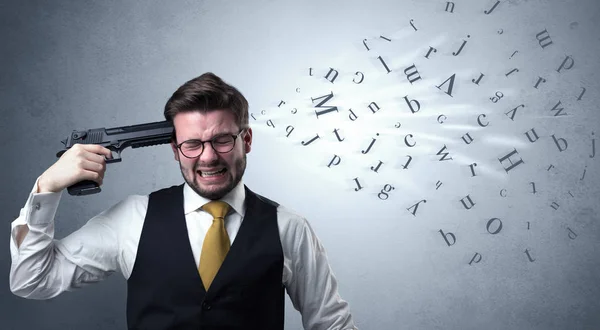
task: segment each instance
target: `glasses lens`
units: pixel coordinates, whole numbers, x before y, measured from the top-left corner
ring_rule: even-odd
[[[233,148],[235,140],[234,140],[233,136],[229,135],[222,135],[224,136],[215,137],[212,141],[213,148],[218,152],[222,153],[231,151]]]
[[[199,142],[201,141],[189,140],[191,141],[186,141],[182,144],[180,149],[183,154],[187,157],[192,158],[199,156],[202,152],[203,148],[203,143]]]

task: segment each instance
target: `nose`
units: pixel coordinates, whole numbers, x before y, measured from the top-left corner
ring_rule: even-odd
[[[199,158],[200,163],[210,163],[218,159],[218,154],[214,149],[210,143],[211,142],[205,142],[203,150]]]

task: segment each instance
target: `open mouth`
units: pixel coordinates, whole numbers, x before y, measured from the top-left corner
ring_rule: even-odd
[[[201,177],[206,178],[218,177],[224,175],[225,171],[226,173],[226,168],[221,168],[223,169],[212,171],[198,171]]]

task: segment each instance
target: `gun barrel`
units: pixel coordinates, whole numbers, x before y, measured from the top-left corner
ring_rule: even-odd
[[[172,123],[167,121],[160,121],[162,122],[157,122],[142,124],[119,127],[106,129],[105,131],[107,135],[122,134],[134,133],[139,132],[147,132],[154,131],[163,133],[168,132],[166,133],[171,133],[173,128]]]
[[[172,122],[163,121],[144,124],[135,125],[111,128],[106,129],[102,128],[90,129],[82,131],[73,131],[66,141],[65,146],[67,149],[78,143],[81,144],[101,144],[106,146],[110,145],[118,148],[127,146],[134,142],[140,142],[137,144],[143,144],[144,141],[149,140],[157,141],[157,139],[163,143],[169,143],[173,130]]]

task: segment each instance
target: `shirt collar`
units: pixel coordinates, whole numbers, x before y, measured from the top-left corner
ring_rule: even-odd
[[[234,211],[243,216],[245,213],[245,187],[241,179],[240,182],[228,193],[224,197],[219,199],[229,204]],[[184,213],[186,215],[197,210],[210,201],[212,201],[197,194],[186,182],[183,189],[184,201]]]

